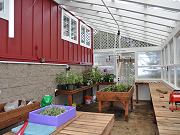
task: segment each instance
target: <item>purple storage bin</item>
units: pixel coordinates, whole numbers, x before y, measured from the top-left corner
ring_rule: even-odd
[[[58,127],[62,125],[76,116],[76,108],[72,106],[55,105],[54,105],[50,105],[50,106],[47,106],[31,112],[29,114],[29,122],[40,124],[52,126],[54,126]],[[47,108],[51,107],[51,106],[54,107],[63,107],[66,111],[64,113],[57,116],[52,116],[44,115],[40,114],[41,111]]]

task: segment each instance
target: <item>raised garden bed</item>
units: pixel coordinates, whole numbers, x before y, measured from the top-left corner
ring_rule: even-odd
[[[7,112],[4,112],[4,107],[6,104],[7,103],[0,104],[0,130],[10,126],[21,122],[27,119],[28,117],[28,113],[32,111],[40,108],[40,104],[39,102],[35,102],[32,104],[21,107],[18,108]],[[19,100],[19,105],[21,102],[21,100]]]
[[[114,87],[117,85],[113,85],[100,91],[97,91],[96,94],[99,105],[99,112],[103,111],[102,110],[102,103],[105,102],[112,102],[114,101],[119,102],[121,103],[123,108],[125,111],[125,120],[128,120],[129,103],[131,100],[131,111],[133,108],[133,97],[134,87],[120,88]]]
[[[53,105],[49,105],[51,106],[47,106],[43,108],[41,108],[37,110],[33,111],[29,113],[29,121],[33,123],[48,125],[50,126],[54,126],[58,127],[67,122],[76,116],[76,108],[72,106]],[[56,112],[58,107],[59,108],[63,109],[65,110],[60,113],[59,114],[57,112],[55,113],[54,114],[55,111],[52,111],[51,107],[52,108],[56,109]],[[52,112],[48,113],[49,110],[46,109],[51,109]],[[58,115],[53,115],[56,114],[58,114]]]

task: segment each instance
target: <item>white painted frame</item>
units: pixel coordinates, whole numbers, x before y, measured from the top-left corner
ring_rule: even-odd
[[[85,24],[81,22],[80,23],[80,45],[86,47],[87,48],[91,48],[91,36],[92,36],[91,33],[91,28],[89,27]],[[85,29],[85,43],[82,43],[81,40],[82,37],[81,32],[81,27],[82,25]],[[89,34],[90,38],[89,36],[90,44],[90,45],[87,45],[86,42],[86,29],[90,31],[90,36]]]
[[[8,25],[9,29],[8,27],[8,32],[9,38],[14,38],[14,0],[4,0],[4,12],[0,12],[0,18],[4,19],[9,21]]]
[[[73,43],[78,44],[79,34],[78,24],[79,25],[78,19],[63,9],[62,9],[61,24],[61,38],[65,40]],[[69,34],[70,32],[69,36],[65,36],[63,33],[64,29],[63,24],[64,19],[64,15],[66,15],[68,18],[69,16],[70,22],[69,26],[70,24],[70,27]],[[77,40],[75,40],[71,39],[71,20],[72,18],[75,22],[76,20],[76,24],[77,36]]]

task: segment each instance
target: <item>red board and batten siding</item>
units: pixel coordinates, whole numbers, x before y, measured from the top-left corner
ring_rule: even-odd
[[[37,0],[33,6],[34,0],[15,0],[15,38],[8,38],[8,21],[0,19],[0,60],[20,61],[33,62],[39,62],[39,58],[43,57],[49,63],[60,63],[75,64],[84,63],[93,64],[93,38],[92,41],[92,47],[91,49],[80,46],[80,42],[77,44],[72,43],[61,39],[61,9],[56,3],[51,0]],[[80,37],[80,32],[78,36]]]

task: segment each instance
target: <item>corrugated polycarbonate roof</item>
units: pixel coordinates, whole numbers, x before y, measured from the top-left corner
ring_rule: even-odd
[[[74,13],[78,17],[95,29],[111,33],[117,33],[119,28],[122,36],[123,36],[150,43],[152,42],[157,45],[162,45],[180,20],[180,0],[53,0],[55,1],[68,10]]]

